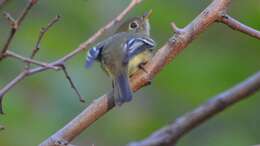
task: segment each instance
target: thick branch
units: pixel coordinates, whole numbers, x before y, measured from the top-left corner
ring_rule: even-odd
[[[172,37],[162,48],[158,50],[156,54],[152,59],[145,67],[148,72],[147,73],[139,72],[132,77],[131,82],[132,88],[136,91],[147,84],[161,69],[175,58],[177,54],[179,54],[196,36],[207,28],[211,24],[215,22],[218,18],[219,14],[223,12],[229,4],[230,0],[214,0],[203,12],[181,31]],[[60,139],[64,139],[69,142],[73,139],[93,123],[99,118],[107,112],[114,107],[113,100],[112,102],[111,94],[106,94],[101,97],[89,105],[86,109],[63,128],[54,134],[49,138],[42,143],[41,146],[53,146],[55,142]],[[33,73],[43,70],[39,68],[39,69],[32,70]]]
[[[127,146],[171,146],[175,144],[182,136],[201,124],[208,119],[239,101],[244,99],[250,95],[254,94],[258,90],[260,89],[260,72],[259,72],[232,88],[214,97],[210,100],[204,104],[200,106],[191,112],[186,114],[178,119],[173,123],[156,131],[150,136],[142,141],[131,143]]]
[[[226,14],[222,14],[219,19],[218,21],[224,24],[225,24],[231,28],[235,30],[239,31],[248,35],[252,37],[254,37],[258,39],[260,39],[260,31],[254,29],[242,23],[237,20]]]

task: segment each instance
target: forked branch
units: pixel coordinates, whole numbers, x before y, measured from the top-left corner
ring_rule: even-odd
[[[9,13],[5,12],[4,15],[6,17],[10,24],[11,28],[9,36],[2,49],[0,55],[0,60],[3,59],[4,55],[4,54],[9,48],[10,43],[11,43],[13,38],[15,35],[17,31],[24,19],[27,15],[31,9],[37,2],[37,0],[29,0],[27,5],[24,9],[20,15],[17,19],[16,21]]]
[[[231,28],[235,30],[239,31],[248,35],[252,37],[254,37],[258,39],[260,39],[260,31],[259,31],[248,26],[242,23],[228,15],[224,13],[219,17],[218,21],[224,24],[225,24]]]

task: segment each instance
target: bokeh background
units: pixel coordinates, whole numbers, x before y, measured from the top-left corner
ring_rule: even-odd
[[[134,94],[135,98],[132,102],[121,107],[113,109],[75,139],[72,143],[81,146],[87,146],[93,144],[97,146],[121,146],[131,141],[139,140],[147,136],[153,131],[174,120],[179,116],[193,109],[213,96],[243,80],[248,76],[259,70],[260,66],[260,44],[258,40],[233,30],[222,24],[214,24],[202,34],[170,64],[165,67],[153,81],[151,86],[146,87]],[[86,104],[81,104],[61,72],[47,71],[30,77],[20,83],[5,96],[4,105],[6,115],[0,117],[0,124],[5,126],[6,130],[0,132],[0,146],[35,146],[63,126],[85,108],[92,101],[107,91],[111,89],[111,81],[102,71],[97,63],[90,71],[84,68],[85,53],[81,53],[67,63],[68,70],[75,83],[86,100]],[[39,29],[58,13],[62,16],[61,20],[48,32],[41,45],[41,49],[36,58],[43,61],[49,62],[61,57],[75,48],[82,42],[92,35],[95,31],[117,15],[131,0],[40,0],[28,16],[11,45],[11,49],[26,56],[30,54],[38,35]],[[197,146],[248,146],[260,143],[260,92],[248,99],[237,104],[205,123],[188,134],[179,142],[180,146],[192,145]],[[152,36],[158,42],[158,46],[164,44],[173,33],[169,23],[173,21],[180,27],[185,26],[209,4],[211,0],[146,0],[135,8],[129,15],[129,17],[142,14],[149,9],[154,10],[151,18]],[[260,30],[260,0],[237,0],[232,2],[228,13],[250,26]],[[8,59],[0,62],[0,86],[2,87],[17,75],[24,65],[16,60]],[[20,13],[27,0],[10,0],[0,12],[7,11],[16,16]],[[0,20],[0,41],[1,47],[9,34],[9,27],[5,19],[1,15]]]

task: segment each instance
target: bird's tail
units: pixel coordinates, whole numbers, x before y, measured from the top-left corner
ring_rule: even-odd
[[[127,73],[125,72],[126,73],[122,73],[116,76],[113,82],[114,88],[114,93],[115,103],[116,105],[120,105],[126,102],[128,102],[132,100],[132,92],[130,87]]]

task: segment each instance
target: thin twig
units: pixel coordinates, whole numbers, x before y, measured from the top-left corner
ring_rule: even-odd
[[[66,68],[65,65],[60,65],[64,73],[66,78],[69,82],[71,86],[71,87],[75,92],[79,98],[80,101],[84,103],[85,101],[83,96],[82,96],[77,88],[73,82],[71,78],[68,73]]]
[[[30,58],[33,59],[31,58],[35,58],[34,57],[39,50],[40,49],[40,45],[41,41],[46,33],[55,23],[59,21],[60,17],[58,14],[57,16],[56,16],[50,21],[46,27],[42,27],[39,34],[38,38],[36,42],[36,44],[33,50]]]
[[[177,54],[179,54],[196,36],[202,32],[218,19],[219,15],[223,13],[231,0],[214,0],[196,19],[184,28],[180,30],[183,30],[179,33],[176,33],[156,54],[153,58],[146,66],[148,73],[139,72],[133,76],[132,80],[131,78],[132,87],[135,91],[146,85],[155,75],[159,73],[161,69],[175,58]],[[44,141],[41,145],[42,146],[54,145],[58,140],[63,139],[69,142],[82,132],[82,131],[88,127],[104,114],[114,107],[114,105],[110,94],[105,94],[91,104],[79,115],[67,125],[63,128],[57,132],[52,136]],[[69,60],[74,56],[90,46],[93,43],[105,32],[114,26],[118,24],[122,19],[133,7],[141,2],[141,0],[132,0],[132,1],[125,10],[121,13],[113,20],[94,34],[94,35],[84,42],[77,48],[63,57],[49,64],[53,66],[58,66]],[[50,69],[45,67],[38,67],[31,69],[27,70],[25,77]],[[8,90],[16,85],[21,80],[19,76],[14,79],[15,83],[10,83],[2,89],[0,91],[0,95],[7,92],[5,87],[9,86]],[[57,141],[52,139],[53,136],[59,137]]]
[[[46,27],[42,27],[38,38],[36,42],[35,48],[33,49],[32,54],[30,58],[33,59],[38,51],[39,51],[40,47],[40,44],[43,38],[46,33],[55,23],[59,21],[60,17],[58,14],[57,16],[56,16],[50,21]],[[68,80],[72,88],[75,92],[79,98],[79,99],[81,102],[85,102],[84,98],[80,93],[78,89],[76,87],[68,73],[64,64],[62,63],[61,63],[57,65],[57,67],[61,67],[61,68],[63,71],[67,80]],[[30,67],[30,63],[29,61],[26,67],[26,69],[29,69]]]
[[[47,63],[39,61],[29,58],[24,57],[18,54],[11,51],[7,51],[5,54],[8,56],[12,57],[19,60],[23,61],[23,62],[37,65],[51,69],[58,70],[59,70],[59,67],[51,65]]]
[[[0,55],[0,61],[4,56],[4,54],[7,50],[16,32],[17,28],[17,24],[15,20],[9,13],[5,12],[4,13],[5,18],[8,20],[9,24],[10,22],[11,29],[8,37],[6,43],[5,43]]]
[[[218,22],[220,22],[227,25],[228,26],[233,29],[239,31],[248,35],[252,37],[254,37],[258,39],[260,39],[260,31],[259,31],[248,26],[242,23],[228,15],[224,13],[225,14],[220,15],[219,20],[218,18]]]
[[[212,117],[218,113],[222,111],[241,100],[245,99],[249,96],[253,94],[260,89],[260,71],[258,72],[239,84],[228,90],[213,97],[207,102],[198,107],[192,111],[179,118],[173,123],[160,129],[156,131],[147,138],[141,141],[135,142],[128,144],[128,146],[171,146],[175,144],[182,136]]]
[[[0,94],[0,114],[4,114],[3,109],[2,102],[3,104],[3,96],[15,85],[20,81],[26,77],[27,76],[27,72],[24,71],[22,72],[11,81],[5,86],[1,89]]]
[[[27,6],[25,7],[20,15],[17,19],[17,26],[19,27],[22,22],[26,16],[27,16],[29,12],[32,8],[38,1],[39,0],[28,0]]]
[[[60,17],[58,14],[57,16],[55,16],[52,20],[51,19],[48,23],[46,27],[42,27],[39,34],[38,39],[37,39],[35,47],[33,48],[32,53],[30,57],[30,59],[33,59],[39,50],[40,48],[40,44],[44,36],[48,31],[55,23],[59,21]],[[26,71],[27,70],[30,68],[31,63],[29,62],[28,62],[25,67]]]
[[[12,17],[10,13],[6,12],[3,12],[4,17],[7,19],[10,24],[10,25],[12,28],[16,28],[16,20]]]
[[[18,29],[26,16],[34,5],[36,4],[37,0],[29,0],[29,1],[27,5],[24,9],[21,14],[16,21],[13,17],[10,17],[12,16],[8,13],[5,13],[6,18],[7,16],[8,21],[12,21],[14,23],[11,26],[11,28],[9,36],[6,42],[5,42],[0,54],[0,60],[3,59],[4,54],[9,48],[10,44]]]

